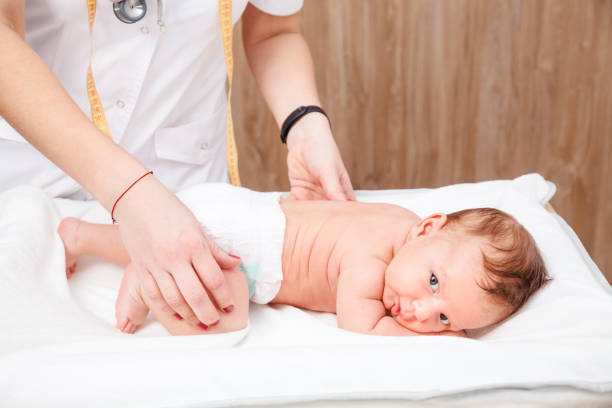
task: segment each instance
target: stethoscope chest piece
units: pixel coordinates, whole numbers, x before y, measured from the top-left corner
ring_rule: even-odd
[[[146,5],[145,0],[122,0],[113,3],[113,10],[117,18],[121,21],[125,23],[131,24],[136,22],[140,20],[145,16],[147,9]]]

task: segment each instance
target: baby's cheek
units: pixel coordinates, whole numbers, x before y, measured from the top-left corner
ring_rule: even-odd
[[[439,333],[445,329],[436,326],[429,323],[425,323],[416,321],[412,321],[408,322],[403,320],[398,317],[393,318],[401,325],[407,329],[426,335],[427,334],[432,334]]]

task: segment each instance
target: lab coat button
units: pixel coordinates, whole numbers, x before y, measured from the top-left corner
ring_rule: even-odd
[[[141,33],[145,35],[149,34],[149,28],[146,26],[142,26],[140,29]]]
[[[208,149],[209,146],[207,142],[205,142],[201,144],[200,147],[201,150],[205,150]]]
[[[120,99],[116,101],[116,106],[121,109],[123,109],[125,106],[125,104],[123,100]]]

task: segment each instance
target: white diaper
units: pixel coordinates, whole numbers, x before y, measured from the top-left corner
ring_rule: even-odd
[[[250,299],[254,302],[264,304],[270,302],[279,291],[283,277],[281,260],[285,225],[285,217],[279,205],[280,192],[257,192],[223,183],[203,183],[180,192],[176,195],[187,205],[198,219],[209,236],[223,249],[229,253],[239,256],[242,260],[241,268],[247,278]]]

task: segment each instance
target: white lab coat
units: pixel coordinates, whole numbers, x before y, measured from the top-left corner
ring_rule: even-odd
[[[205,181],[228,181],[226,162],[225,120],[227,99],[224,86],[227,73],[223,55],[217,0],[163,0],[163,20],[167,29],[161,34],[157,21],[157,0],[147,0],[148,12],[142,20],[133,24],[121,23],[114,14],[110,0],[98,0],[93,36],[94,48],[92,67],[96,85],[114,140],[149,168],[161,182],[174,191]],[[77,104],[90,118],[90,110],[85,81],[90,49],[86,2],[82,0],[26,0],[26,41],[43,58]],[[92,198],[85,190],[23,139],[5,120],[0,117],[0,192],[22,183],[39,186],[52,196],[85,199]],[[249,0],[258,8],[270,14],[283,15],[293,14],[301,8],[303,0]],[[246,6],[248,0],[233,0],[233,22],[237,22]],[[65,146],[79,154],[78,146]]]

